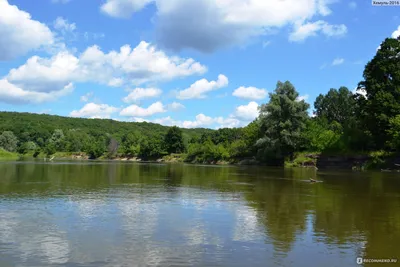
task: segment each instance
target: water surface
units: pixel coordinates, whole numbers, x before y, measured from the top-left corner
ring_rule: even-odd
[[[384,173],[316,172],[310,169],[279,169],[259,167],[237,167],[201,166],[174,164],[138,164],[127,162],[52,162],[8,162],[0,164],[0,267],[39,266],[275,266],[356,266],[356,258],[400,258],[400,173]],[[322,183],[308,183],[310,177]],[[399,262],[383,266],[399,266]],[[381,266],[375,263],[364,266]]]

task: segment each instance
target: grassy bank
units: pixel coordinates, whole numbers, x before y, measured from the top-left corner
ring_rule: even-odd
[[[19,159],[20,156],[16,153],[6,151],[0,148],[0,160],[15,160]]]
[[[319,157],[319,153],[313,152],[297,152],[299,153],[295,153],[294,156],[293,160],[287,159],[285,162],[285,167],[312,167],[316,166],[317,160],[318,155]]]

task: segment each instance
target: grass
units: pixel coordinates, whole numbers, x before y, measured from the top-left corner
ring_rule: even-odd
[[[18,160],[20,157],[17,153],[9,152],[5,150],[0,148],[0,160]]]
[[[293,161],[287,160],[285,162],[285,167],[297,167],[312,166],[316,166],[316,158],[310,157],[308,156],[310,155],[315,156],[319,155],[319,153],[311,152],[298,152],[300,153],[295,153]]]

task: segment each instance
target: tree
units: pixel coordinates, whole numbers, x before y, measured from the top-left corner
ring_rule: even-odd
[[[150,136],[146,139],[142,139],[140,146],[140,153],[139,155],[146,159],[149,158],[155,158],[160,156],[164,154],[163,147],[163,141],[161,136]]]
[[[7,151],[11,152],[15,152],[17,148],[18,143],[18,139],[14,134],[12,131],[4,131],[0,136],[0,148],[2,148]]]
[[[136,156],[138,155],[140,151],[140,147],[141,137],[140,133],[136,131],[125,134],[122,138],[121,147],[121,153],[124,153],[122,154],[132,156]]]
[[[389,142],[389,146],[393,149],[399,151],[400,151],[400,115],[396,115],[398,116],[392,118],[389,120],[390,126],[388,133],[390,137]]]
[[[342,135],[342,128],[340,124],[336,121],[329,123],[325,117],[317,117],[311,119],[307,121],[307,127],[302,133],[306,142],[304,147],[306,151],[315,152],[323,152],[327,150],[333,151],[337,149],[338,143]]]
[[[343,125],[355,116],[356,101],[354,95],[348,88],[344,87],[340,87],[339,90],[334,89],[330,89],[328,93],[325,95],[320,94],[316,99],[314,104],[315,110],[315,115],[318,117],[323,117],[327,119],[330,124],[335,121]]]
[[[310,106],[303,100],[298,100],[299,95],[294,86],[288,81],[284,82],[286,83],[278,82],[274,93],[270,93],[270,100],[268,104],[263,104],[260,108],[259,120],[263,137],[257,141],[257,145],[259,148],[259,155],[263,160],[274,159],[278,159],[281,163],[284,158],[288,156],[292,158],[294,153],[300,146],[302,142],[302,137],[301,132],[305,129],[308,116],[307,110]]]
[[[51,143],[51,146],[57,151],[64,151],[65,149],[65,137],[63,132],[61,129],[58,129],[54,130],[53,134],[49,140],[48,139],[48,143]]]
[[[74,129],[70,129],[72,130],[67,131],[65,138],[65,150],[69,152],[82,152],[85,146],[89,139],[89,136],[84,132],[80,130]]]
[[[366,93],[365,97],[359,96],[360,107],[362,108],[361,119],[367,129],[372,135],[376,149],[380,149],[384,147],[385,143],[390,140],[389,129],[390,131],[390,119],[400,114],[400,36],[396,39],[392,38],[388,38],[384,40],[373,59],[367,63],[363,74],[364,80],[360,82],[358,88]]]
[[[182,132],[178,127],[174,126],[168,130],[168,131],[164,138],[164,144],[165,142],[166,149],[169,154],[174,153],[183,153],[185,150],[185,148],[183,140]]]
[[[36,151],[38,148],[38,147],[34,142],[30,141],[24,143],[19,147],[18,152],[21,154],[25,154],[27,153]]]

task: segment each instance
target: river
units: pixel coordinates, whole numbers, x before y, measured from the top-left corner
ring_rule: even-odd
[[[0,163],[0,267],[41,266],[216,266],[359,266],[355,260],[359,257],[370,259],[400,259],[400,173],[360,172],[332,172],[301,168],[286,169],[259,167],[209,166],[174,164],[153,164],[122,162],[8,162]],[[384,264],[363,262],[362,266],[379,266]],[[309,177],[322,182],[309,183]],[[400,266],[399,262],[383,266]]]

